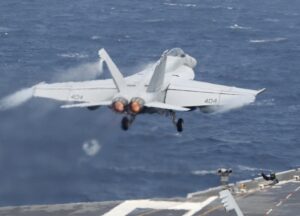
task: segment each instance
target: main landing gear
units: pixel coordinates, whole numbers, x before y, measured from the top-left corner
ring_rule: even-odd
[[[174,111],[170,111],[170,112],[172,119],[173,124],[175,125],[178,132],[182,132],[183,131],[183,127],[184,121],[182,118],[178,118],[180,119],[176,120],[176,113]]]
[[[127,131],[128,130],[130,126],[133,122],[135,118],[135,116],[132,116],[132,115],[128,117],[127,116],[123,117],[121,123],[121,128],[125,131]]]
[[[182,132],[183,131],[183,127],[184,121],[182,118],[176,119],[176,113],[173,111],[168,111],[160,114],[165,114],[167,116],[171,116],[172,121],[176,128],[178,132]],[[128,115],[123,117],[121,123],[121,128],[125,131],[127,131],[135,119],[135,115]]]

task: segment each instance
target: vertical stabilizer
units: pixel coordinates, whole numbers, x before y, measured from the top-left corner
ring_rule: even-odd
[[[164,82],[164,80],[166,69],[167,55],[164,54],[161,58],[154,71],[148,87],[147,90],[147,92],[157,92],[161,90]]]
[[[104,60],[105,61],[108,68],[112,76],[114,82],[119,92],[124,91],[126,88],[126,84],[125,80],[123,76],[118,68],[112,60],[106,51],[102,48],[98,53],[100,58]]]

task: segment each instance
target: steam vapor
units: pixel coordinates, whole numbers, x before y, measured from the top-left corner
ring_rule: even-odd
[[[246,105],[251,103],[254,102],[255,98],[256,97],[250,96],[245,96],[243,97],[236,98],[229,100],[228,100],[226,104],[220,107],[216,110],[216,113],[224,113],[232,110],[241,108]]]
[[[101,58],[99,61],[95,62],[82,64],[76,67],[70,68],[61,72],[53,77],[54,82],[61,82],[76,81],[93,80],[99,78],[99,76],[103,74],[104,68],[104,62]],[[12,94],[7,96],[0,100],[0,111],[3,111],[14,108],[23,104],[32,98],[33,94],[34,86],[28,88],[22,89]],[[153,63],[149,63],[143,67],[142,73],[146,73],[153,69],[154,65]]]
[[[0,110],[3,111],[14,108],[23,104],[33,97],[33,87],[29,88],[26,88],[18,91],[1,99],[0,104]]]
[[[85,141],[82,146],[82,150],[87,154],[85,155],[91,156],[91,157],[96,155],[101,149],[101,145],[99,143],[96,139],[92,139],[92,140]]]
[[[62,71],[54,77],[54,80],[57,81],[79,81],[90,80],[98,78],[103,72],[103,60],[98,61],[100,62],[86,63],[73,68],[70,68],[66,70]]]

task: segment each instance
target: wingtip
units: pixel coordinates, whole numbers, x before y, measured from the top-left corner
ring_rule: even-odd
[[[106,52],[104,48],[100,48],[102,49],[99,49],[98,54],[101,59],[101,57],[105,52]]]
[[[262,93],[266,91],[266,88],[261,88],[263,89],[258,90],[256,94],[256,95],[260,95]]]

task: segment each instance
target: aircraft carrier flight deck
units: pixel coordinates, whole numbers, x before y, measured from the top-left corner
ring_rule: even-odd
[[[215,216],[226,215],[230,216],[237,215],[255,216],[262,215],[280,216],[287,215],[298,215],[300,210],[300,168],[277,173],[275,177],[279,180],[275,184],[265,180],[261,177],[249,180],[241,181],[234,184],[229,184],[189,194],[185,197],[181,197],[169,199],[152,199],[136,200],[114,201],[101,202],[75,203],[48,205],[14,206],[0,208],[0,215],[7,216],[11,215],[18,216],[55,216],[59,215],[96,216],[104,215],[105,216],[171,216]],[[230,208],[233,202],[228,203],[230,196],[237,207]],[[229,197],[222,198],[221,192],[227,192]],[[227,203],[223,201],[227,199]]]

